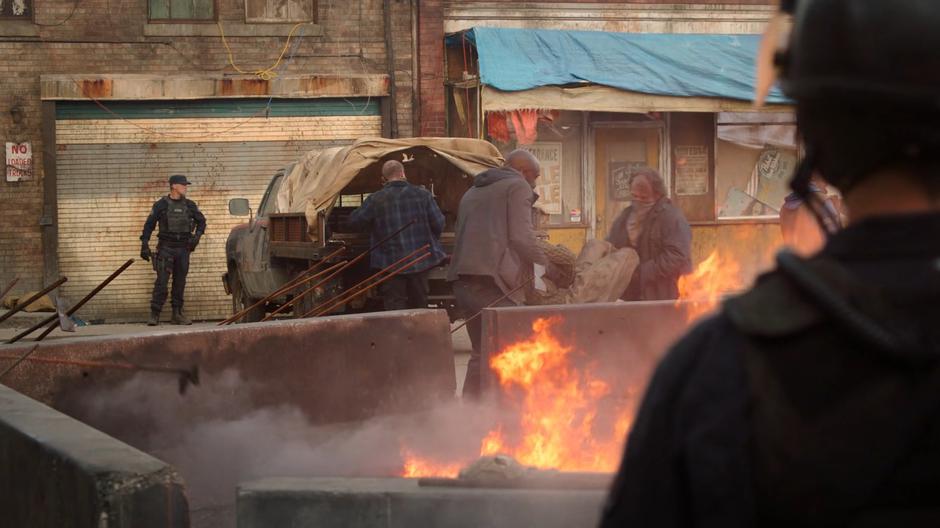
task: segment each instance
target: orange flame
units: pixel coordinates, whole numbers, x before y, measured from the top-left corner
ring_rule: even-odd
[[[716,249],[703,261],[696,268],[692,273],[681,277],[678,282],[679,300],[689,301],[689,309],[688,320],[692,321],[710,313],[717,308],[723,296],[730,292],[737,291],[743,287],[740,275],[740,267],[734,259],[723,257]]]
[[[406,448],[402,448],[401,453],[403,460],[403,470],[401,475],[406,478],[438,477],[451,478],[456,478],[462,466],[460,463],[441,463],[421,458]]]
[[[614,395],[608,383],[593,374],[589,365],[580,367],[573,366],[580,358],[574,349],[561,343],[551,330],[560,319],[537,319],[532,325],[533,335],[529,338],[509,346],[491,359],[490,366],[499,381],[505,400],[515,403],[517,410],[513,423],[500,425],[493,429],[481,440],[480,455],[507,454],[523,465],[567,471],[585,471],[612,472],[616,470],[622,454],[622,447],[632,421],[633,394]],[[444,476],[457,473],[452,465],[436,463],[418,458],[410,454],[406,457],[405,476],[427,475]]]

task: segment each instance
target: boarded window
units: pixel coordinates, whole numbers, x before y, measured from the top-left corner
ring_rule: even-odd
[[[33,10],[32,0],[0,0],[0,19],[27,20],[32,20]]]
[[[717,127],[717,163],[716,200],[719,219],[767,217],[777,217],[785,198],[790,191],[788,184],[798,162],[798,149],[795,120],[793,114],[759,113],[719,113]]]
[[[246,0],[246,23],[274,23],[297,22],[313,22],[316,9],[316,0]]]
[[[152,21],[164,21],[168,20],[177,21],[214,21],[216,18],[215,0],[149,0],[149,19]]]

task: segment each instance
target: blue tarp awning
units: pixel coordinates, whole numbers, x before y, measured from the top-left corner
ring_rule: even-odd
[[[522,91],[542,86],[582,84],[597,84],[633,92],[680,97],[710,97],[752,101],[755,93],[755,63],[760,37],[756,35],[674,34],[627,33],[476,27],[464,33],[477,49],[481,83],[501,91]],[[775,88],[767,98],[767,103],[789,103],[780,91]],[[459,34],[450,37],[451,41],[461,38]]]

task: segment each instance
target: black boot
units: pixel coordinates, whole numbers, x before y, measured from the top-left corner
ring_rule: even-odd
[[[159,324],[160,316],[160,312],[158,311],[153,311],[152,309],[150,317],[148,320],[147,325],[150,326],[158,326]]]
[[[173,324],[178,325],[191,325],[192,321],[183,314],[181,308],[173,308],[171,320]]]

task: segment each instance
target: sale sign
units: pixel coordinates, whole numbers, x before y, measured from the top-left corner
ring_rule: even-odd
[[[33,179],[33,161],[31,145],[30,142],[18,143],[6,142],[6,180],[9,182],[15,182],[29,180]]]

